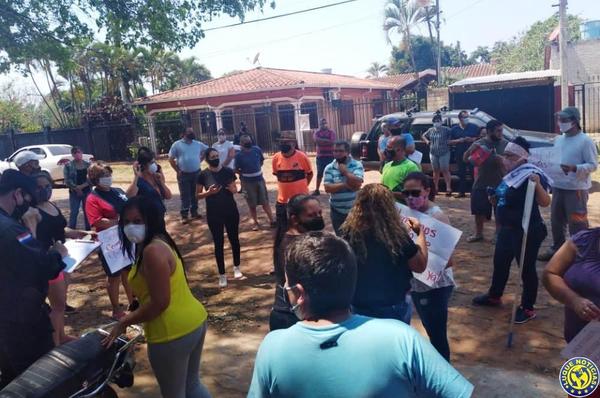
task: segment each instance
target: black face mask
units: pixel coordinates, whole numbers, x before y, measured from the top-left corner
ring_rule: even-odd
[[[346,160],[347,160],[347,156],[345,156],[341,158],[336,158],[336,160],[338,163],[339,164],[345,164]]]
[[[320,231],[324,229],[325,225],[323,217],[316,217],[304,222],[300,222],[300,225],[304,230],[309,231]]]
[[[286,153],[290,151],[292,148],[290,144],[281,144],[280,143],[279,148],[282,153]]]
[[[501,138],[497,136],[494,134],[495,135],[491,135],[490,137],[492,141],[497,142],[501,140]]]
[[[195,138],[195,134],[193,133],[189,133],[184,136],[189,140],[194,140]]]
[[[394,150],[387,150],[386,148],[385,153],[386,159],[390,161],[394,159],[396,155],[396,151]]]
[[[246,142],[248,143],[244,143],[242,146],[245,148],[250,148],[252,147],[252,143],[250,142]]]
[[[215,168],[219,166],[220,162],[221,161],[217,158],[215,159],[211,159],[207,161],[208,165]]]

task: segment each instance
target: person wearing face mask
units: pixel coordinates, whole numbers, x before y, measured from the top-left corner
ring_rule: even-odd
[[[296,238],[302,234],[312,231],[319,231],[324,229],[324,222],[320,202],[312,196],[301,194],[293,197],[288,203],[288,225],[287,230],[279,226],[277,230],[273,248],[273,259],[276,281],[274,304],[271,311],[269,321],[270,330],[285,329],[295,324],[298,320],[295,314],[291,311],[288,303],[285,298],[285,292],[283,288],[285,281],[285,252],[290,243]]]
[[[466,193],[468,189],[468,184],[467,177],[470,176],[474,179],[474,170],[471,164],[463,159],[464,154],[474,142],[480,138],[479,126],[469,122],[469,112],[464,110],[459,112],[458,117],[459,123],[453,126],[451,132],[452,143],[455,147],[455,158],[458,166],[459,186],[459,193],[457,197],[462,198],[466,197]]]
[[[71,150],[72,160],[65,164],[63,171],[65,184],[69,189],[69,204],[70,210],[68,227],[72,229],[77,229],[77,219],[80,207],[81,207],[84,214],[84,225],[86,230],[90,230],[90,226],[85,215],[85,201],[91,190],[91,186],[87,178],[87,173],[90,163],[83,159],[83,152],[80,147],[74,146]]]
[[[325,168],[325,174],[324,187],[326,192],[330,194],[330,213],[332,224],[336,235],[340,236],[340,229],[355,201],[357,192],[361,188],[364,178],[364,169],[362,163],[353,159],[350,154],[350,144],[344,140],[335,142],[333,151],[335,160]]]
[[[320,193],[319,189],[323,178],[325,168],[334,160],[333,147],[336,140],[336,133],[328,127],[327,119],[322,118],[319,124],[319,129],[314,132],[313,136],[316,146],[316,150],[317,154],[316,159],[317,171],[316,184],[316,188],[312,195],[318,196]]]
[[[155,155],[148,147],[140,147],[138,151],[137,160],[133,165],[134,173],[134,180],[130,187],[126,192],[127,197],[142,196],[148,197],[155,205],[160,216],[164,218],[166,211],[164,200],[172,199],[172,194],[165,181],[164,175],[160,167],[156,161]]]
[[[598,167],[598,152],[595,144],[591,139],[581,128],[581,116],[577,107],[567,107],[557,113],[558,124],[561,135],[554,140],[554,147],[560,149],[560,165],[564,175],[555,177],[552,188],[551,224],[553,243],[550,249],[540,255],[539,260],[548,261],[565,242],[567,228],[571,236],[589,227],[589,223],[587,215],[587,205],[591,183],[591,175]]]
[[[181,220],[183,224],[187,224],[190,216],[193,219],[201,218],[198,212],[198,200],[196,194],[196,184],[202,161],[208,148],[204,143],[195,139],[195,134],[192,128],[187,128],[183,134],[181,139],[173,143],[169,152],[169,162],[171,166],[177,174],[177,179],[179,187],[181,203]]]
[[[356,284],[360,281],[360,266],[348,243],[332,234],[321,232],[310,232],[296,238],[288,247],[285,254],[285,284],[283,288],[290,307],[300,320],[288,329],[271,331],[261,343],[257,353],[248,397],[272,398],[287,397],[306,398],[319,397],[336,398],[359,397],[414,397],[469,398],[473,391],[473,386],[436,352],[434,348],[414,329],[394,319],[376,319],[351,313],[351,305]]]
[[[433,177],[434,189],[436,193],[438,192],[440,173],[443,175],[446,186],[446,196],[450,197],[452,195],[450,165],[450,160],[451,154],[450,150],[451,138],[451,130],[442,124],[442,118],[440,114],[436,114],[432,119],[433,127],[427,130],[422,136],[423,141],[430,147],[430,158],[433,171]]]
[[[501,157],[508,142],[503,136],[503,124],[496,120],[490,120],[486,126],[486,137],[478,140],[463,154],[463,161],[468,162],[472,153],[481,148],[490,154],[489,157],[478,166],[478,170],[477,177],[474,182],[471,197],[471,212],[475,220],[475,233],[467,238],[467,242],[471,243],[484,241],[483,230],[485,222],[491,220],[493,212],[493,206],[488,199],[488,189],[494,189],[500,184],[505,173]]]
[[[19,171],[28,176],[34,175],[40,172],[41,170],[39,163],[39,161],[42,157],[31,151],[26,150],[19,153],[15,156],[14,161],[15,165]]]
[[[221,166],[218,151],[213,148],[209,148],[206,153],[206,161],[209,167],[199,174],[197,185],[198,198],[206,200],[207,221],[214,244],[214,253],[217,264],[219,276],[219,287],[224,289],[227,285],[224,256],[224,231],[226,231],[232,250],[234,266],[234,279],[240,279],[244,278],[240,268],[240,257],[239,224],[240,218],[234,195],[237,191],[236,176],[232,170]]]
[[[134,262],[129,277],[131,286],[140,302],[140,306],[122,318],[103,341],[104,345],[108,347],[132,325],[143,323],[149,361],[158,383],[162,396],[166,398],[177,397],[209,398],[210,394],[200,379],[200,363],[207,327],[207,311],[199,300],[195,298],[187,282],[183,258],[176,244],[166,230],[164,219],[158,215],[151,200],[144,196],[133,198],[123,206],[119,219],[119,231],[124,251]]]
[[[527,163],[529,152],[529,143],[522,137],[517,137],[513,142],[509,143],[504,151],[503,162],[508,173],[497,187],[489,199],[496,203],[496,217],[499,229],[494,255],[494,267],[491,285],[487,293],[477,296],[473,300],[473,305],[500,306],[503,293],[509,277],[511,262],[516,258],[519,262],[523,235],[522,224],[528,179],[535,182],[535,199],[532,208],[524,259],[521,274],[523,285],[521,304],[517,310],[515,322],[521,324],[535,318],[534,306],[536,301],[538,286],[538,278],[536,268],[536,262],[539,249],[547,235],[547,231],[539,209],[550,205],[550,196],[547,191],[550,187],[550,180],[542,170],[533,165]]]
[[[236,173],[240,176],[242,192],[246,199],[251,217],[254,222],[253,230],[258,231],[260,227],[257,216],[257,206],[261,205],[269,221],[270,227],[273,228],[277,225],[273,220],[273,216],[269,201],[268,193],[266,183],[262,171],[264,160],[263,151],[257,146],[253,145],[250,135],[243,135],[240,140],[241,144],[241,149],[235,158]]]
[[[229,169],[235,170],[235,161],[234,161],[236,154],[234,144],[226,139],[226,135],[225,130],[221,128],[218,130],[217,135],[218,141],[211,146],[219,152],[219,157],[221,164],[221,166],[231,168]]]
[[[450,349],[447,336],[448,304],[455,284],[453,276],[453,262],[451,258],[441,276],[431,287],[415,278],[411,278],[411,297],[419,316],[432,344],[436,349],[446,360],[450,361]],[[444,213],[439,206],[434,204],[435,195],[429,179],[426,175],[420,172],[410,173],[406,178],[404,189],[407,205],[412,209],[426,214],[446,224],[450,224],[449,218]]]
[[[397,201],[403,201],[404,197],[402,193],[404,180],[407,175],[412,172],[420,171],[420,167],[415,163],[406,157],[406,139],[402,136],[393,136],[388,140],[385,154],[388,161],[385,165],[382,172],[382,184],[388,188],[393,194]]]
[[[278,192],[277,196],[276,211],[277,225],[287,229],[287,211],[286,207],[290,198],[299,194],[308,194],[308,187],[313,177],[312,167],[310,161],[304,152],[297,149],[296,137],[294,132],[281,132],[279,140],[279,147],[280,151],[273,156],[272,161],[272,170],[277,179]]]
[[[87,217],[90,224],[97,233],[112,227],[118,224],[119,213],[129,198],[122,189],[113,187],[112,168],[103,162],[98,161],[93,163],[88,170],[88,179],[94,188],[88,197],[85,205]],[[118,320],[125,316],[125,312],[121,308],[119,302],[119,292],[120,284],[122,284],[127,296],[130,308],[134,300],[128,282],[126,269],[116,272],[111,271],[101,251],[98,254],[104,271],[107,276],[107,289],[112,308],[112,318]],[[129,186],[128,191],[133,190]]]
[[[411,240],[407,227],[403,223],[396,207],[394,197],[389,189],[380,184],[368,184],[359,191],[354,205],[341,229],[342,237],[348,241],[358,258],[358,275],[356,291],[352,302],[355,313],[376,318],[392,318],[410,324],[412,305],[407,301],[406,296],[409,290],[413,272],[422,273],[426,267],[428,254],[424,230],[416,219],[409,219],[410,227],[418,237],[416,244]]]
[[[30,206],[36,203],[36,185],[34,180],[15,170],[6,170],[0,178],[0,252],[2,256],[2,264],[0,268],[0,390],[42,356],[54,347],[49,310],[45,302],[48,290],[48,281],[57,277],[65,266],[63,258],[67,256],[67,249],[58,241],[46,250],[35,237],[36,229],[30,229],[19,222],[24,217]],[[39,211],[35,210],[35,221],[27,223],[33,227],[40,219]]]
[[[40,220],[33,225],[29,225],[31,219],[25,219],[23,223],[32,230],[35,228],[37,240],[41,243],[44,250],[48,250],[52,246],[54,242],[65,242],[65,238],[74,239],[81,239],[88,235],[94,236],[96,234],[91,231],[75,230],[67,227],[67,221],[58,207],[55,203],[51,202],[53,182],[47,174],[39,174],[33,177],[37,184],[37,201],[36,208],[41,216]],[[57,346],[76,338],[71,336],[66,335],[64,329],[64,317],[66,305],[67,291],[67,287],[64,272],[61,272],[57,278],[49,281],[48,297],[51,309],[50,317],[54,331],[53,336],[54,344]]]

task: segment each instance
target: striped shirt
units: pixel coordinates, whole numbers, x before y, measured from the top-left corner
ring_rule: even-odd
[[[331,207],[340,213],[344,214],[348,214],[353,205],[357,195],[357,192],[347,189],[336,192],[330,195],[330,203]],[[338,167],[338,162],[334,160],[334,161],[325,167],[324,174],[324,184],[330,184],[345,183],[347,179],[340,171]],[[346,164],[348,171],[357,177],[364,179],[364,169],[362,163],[349,156]]]
[[[450,151],[449,142],[452,137],[451,129],[447,127],[443,126],[438,129],[433,127],[426,131],[422,136],[430,141],[430,153],[436,156],[442,156],[446,154]]]

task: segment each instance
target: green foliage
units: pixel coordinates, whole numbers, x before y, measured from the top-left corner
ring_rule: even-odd
[[[422,36],[411,36],[411,47],[414,54],[415,62],[417,71],[421,71],[427,69],[436,69],[436,62],[431,55],[434,50],[430,40]],[[459,66],[471,64],[466,54],[460,47],[460,43],[453,45],[447,46],[442,43],[441,66]],[[392,55],[390,61],[390,73],[405,73],[414,72],[410,60],[410,55],[407,49],[403,49],[393,46],[392,49]]]
[[[381,64],[377,62],[372,62],[370,66],[367,70],[368,76],[370,78],[376,78],[380,77],[388,71],[388,66]]]

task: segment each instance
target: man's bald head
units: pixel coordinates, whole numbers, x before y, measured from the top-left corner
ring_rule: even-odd
[[[395,161],[403,160],[405,157],[406,143],[406,139],[401,135],[397,136],[393,136],[388,140],[386,148],[386,152],[390,153],[389,159]]]

